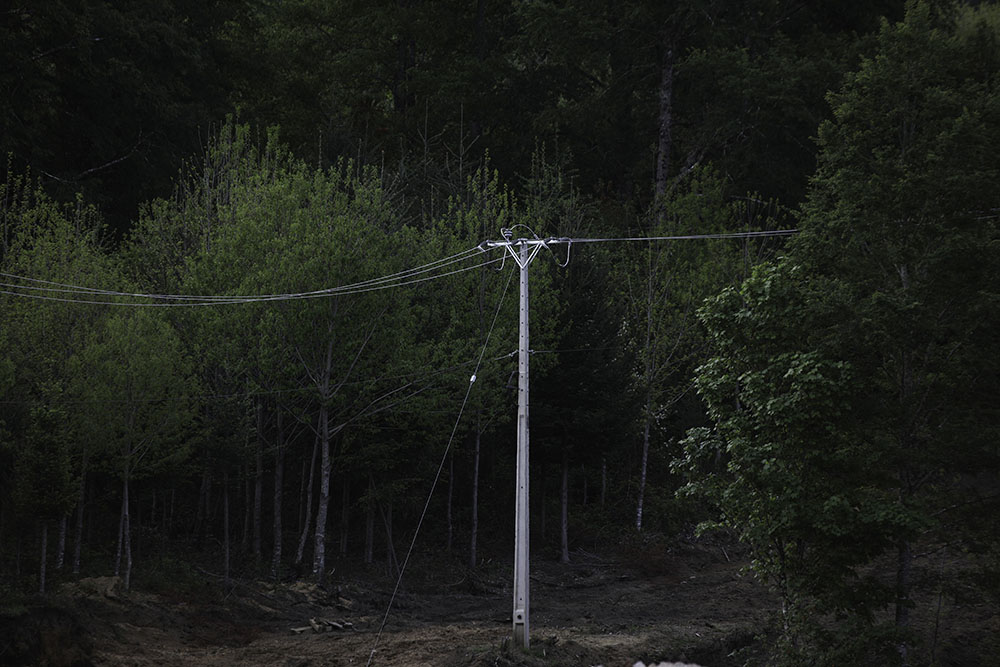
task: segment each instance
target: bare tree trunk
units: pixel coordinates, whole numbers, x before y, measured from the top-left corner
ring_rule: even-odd
[[[453,503],[454,471],[454,453],[449,453],[449,474],[447,498],[446,509],[446,517],[447,541],[446,548],[449,554],[452,552],[453,544],[453,518],[452,507]]]
[[[205,524],[207,520],[210,474],[208,462],[206,460],[202,474],[202,480],[199,492],[194,531],[196,538],[196,545],[200,547],[204,541],[205,533]]]
[[[170,502],[169,513],[168,518],[166,523],[167,529],[167,534],[169,537],[172,533],[172,528],[174,516],[175,502],[176,492],[176,488],[171,488]]]
[[[39,581],[39,595],[45,595],[46,579],[48,531],[48,522],[43,522],[41,526],[41,549],[40,558]]]
[[[281,565],[283,534],[282,513],[283,477],[285,452],[282,413],[279,407],[276,417],[276,437],[273,504],[273,550],[271,568],[272,577],[278,578]]]
[[[255,469],[253,515],[253,529],[252,552],[255,564],[260,565],[262,554],[261,536],[262,532],[262,524],[263,480],[264,475],[263,466],[264,438],[264,408],[262,399],[257,400],[257,430],[255,444]]]
[[[675,64],[675,51],[672,43],[665,43],[660,74],[659,99],[658,132],[655,183],[655,194],[659,199],[666,194],[671,158],[673,120],[672,113],[672,104]],[[665,42],[670,41],[664,37]]]
[[[569,470],[568,451],[565,447],[563,453],[562,469],[561,492],[561,518],[560,522],[561,544],[561,550],[560,563],[570,563],[570,558],[568,544],[568,515],[569,493],[568,474]]]
[[[329,504],[329,495],[331,464],[329,419],[328,408],[324,405],[320,408],[319,421],[319,429],[321,444],[321,460],[319,501],[316,518],[313,563],[313,574],[319,584],[325,583],[325,551],[326,527]]]
[[[120,513],[116,551],[114,562],[113,574],[116,577],[120,576],[121,568],[121,561],[124,539],[125,503],[125,499],[123,494],[122,506],[120,509]]]
[[[469,558],[469,567],[473,569],[477,566],[478,560],[477,548],[478,530],[478,509],[479,475],[481,448],[481,410],[477,415],[477,422],[473,452],[472,488],[471,503],[471,530]]]
[[[602,456],[601,467],[601,481],[600,504],[602,508],[604,508],[606,499],[607,471],[606,459]]]
[[[399,573],[399,565],[394,546],[393,530],[392,502],[390,498],[386,504],[386,509],[383,516],[386,534],[386,553],[387,571],[391,577],[397,577]]]
[[[244,510],[243,517],[243,530],[241,540],[241,551],[246,553],[250,544],[252,528],[252,496],[250,488],[250,463],[246,462],[243,469]]]
[[[476,56],[479,63],[485,63],[487,52],[487,42],[485,26],[486,20],[485,0],[478,0],[476,4],[476,18],[474,32],[474,39],[476,47]],[[473,117],[470,121],[470,126],[471,136],[474,141],[482,135],[482,121],[477,117]]]
[[[224,580],[228,583],[230,579],[230,566],[231,562],[230,543],[230,516],[228,470],[224,471],[223,488],[223,526],[224,548]]]
[[[646,484],[651,422],[653,418],[653,379],[656,368],[655,354],[656,354],[653,332],[654,269],[655,265],[652,254],[652,249],[648,250],[647,293],[646,309],[647,313],[647,329],[645,339],[645,389],[646,393],[643,438],[636,516],[636,530],[641,532],[643,515],[645,484]]]
[[[910,625],[910,595],[912,588],[912,563],[913,557],[911,544],[905,540],[901,540],[898,546],[895,617],[896,628],[902,633],[907,631]],[[909,645],[905,639],[900,641],[897,649],[900,655],[902,667],[909,667]]]
[[[125,572],[123,580],[123,586],[126,591],[130,589],[131,574],[133,563],[132,557],[131,532],[131,528],[129,508],[130,503],[129,496],[129,476],[126,474],[123,487],[123,525],[125,568]]]
[[[84,514],[86,503],[86,482],[88,473],[89,453],[89,448],[85,448],[83,454],[81,474],[77,503],[75,525],[75,534],[73,560],[72,570],[74,575],[80,574],[80,564],[83,536],[84,518]]]
[[[68,519],[68,515],[63,515],[60,520],[59,527],[58,544],[57,548],[56,563],[55,567],[57,571],[61,571],[64,564],[64,560],[66,540]]]
[[[314,442],[309,470],[309,476],[305,500],[305,504],[303,528],[300,537],[296,553],[295,565],[301,565],[304,558],[304,552],[311,526],[312,518],[313,487],[314,483],[316,462],[318,454],[319,444],[319,437],[318,434]]]
[[[541,469],[540,490],[539,488],[541,510],[540,517],[540,532],[544,543],[547,533],[547,519],[546,486],[546,478],[544,466]]]
[[[650,423],[651,417],[648,413],[650,406],[647,404],[647,414],[644,425],[642,453],[641,459],[636,516],[636,530],[641,532],[642,526],[644,499],[644,494],[646,482],[649,446]]]
[[[375,506],[374,487],[373,482],[370,481],[368,502],[366,504],[366,529],[365,550],[364,563],[370,566],[373,562],[374,531],[375,515]]]
[[[340,556],[346,559],[348,547],[349,531],[350,507],[350,482],[346,473],[342,475],[342,499],[340,529]]]
[[[581,472],[583,483],[583,490],[582,505],[585,507],[588,503],[588,480],[586,466],[585,464],[581,466]]]
[[[306,519],[306,498],[307,472],[309,469],[309,464],[304,457],[302,461],[300,480],[299,502],[298,509],[298,522],[297,531],[300,535],[304,528],[309,523]]]

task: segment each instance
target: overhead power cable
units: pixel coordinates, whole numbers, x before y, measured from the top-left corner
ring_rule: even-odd
[[[253,295],[201,295],[145,293],[103,289],[0,272],[0,277],[21,282],[0,282],[0,294],[45,301],[131,307],[181,307],[286,301],[354,294],[413,285],[486,266],[503,260],[499,258],[444,272],[436,272],[441,269],[466,260],[479,252],[488,252],[500,246],[490,241],[478,246],[420,266],[376,278],[338,286],[309,291]],[[535,235],[535,240],[543,245],[562,243],[642,242],[707,239],[746,239],[787,236],[797,233],[796,229],[662,236],[592,238],[553,237],[541,240]]]
[[[302,298],[315,295],[320,296],[389,283],[425,273],[462,261],[477,252],[478,248],[471,248],[447,257],[420,266],[377,278],[340,286],[304,292],[252,295],[205,295],[145,293],[108,290],[38,279],[0,272],[0,276],[53,287],[35,287],[0,282],[0,286],[32,290],[106,296],[136,297],[161,300],[222,301],[270,299],[285,298]]]
[[[559,238],[545,239],[546,242],[595,243],[612,242],[632,242],[686,240],[713,239],[744,239],[789,236],[797,233],[798,229],[785,229],[781,230],[772,230],[725,233],[696,234],[663,236],[600,238]]]
[[[61,286],[48,288],[0,283],[0,287],[47,292],[75,294],[81,297],[102,297],[98,298],[72,298],[5,289],[0,289],[0,294],[47,301],[101,305],[137,307],[186,307],[301,300],[362,293],[413,285],[473,270],[499,262],[500,257],[445,272],[416,277],[469,258],[476,248],[433,264],[392,275],[357,283],[307,292],[250,296],[204,296],[131,293],[100,290],[21,277],[10,274],[0,274],[4,276]],[[106,300],[114,297],[137,299],[153,299],[153,302],[124,301]]]

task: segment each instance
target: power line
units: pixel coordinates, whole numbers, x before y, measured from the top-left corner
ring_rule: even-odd
[[[478,251],[487,252],[500,245],[487,241],[478,246],[429,263],[384,276],[339,286],[310,291],[256,295],[197,295],[149,293],[109,290],[34,278],[0,271],[0,277],[34,284],[30,285],[0,281],[0,294],[45,301],[131,307],[183,307],[285,301],[355,294],[418,284],[492,264],[501,259],[491,260],[472,266],[420,278],[415,277],[464,261]],[[709,239],[745,239],[788,236],[797,233],[796,229],[662,236],[589,238],[554,237],[543,239],[536,238],[536,242],[547,247],[551,243],[567,243],[642,242]],[[119,301],[103,300],[97,297],[116,297],[132,299],[147,299],[153,302]],[[53,294],[75,295],[89,298],[72,298]]]
[[[41,291],[84,294],[89,295],[135,297],[164,300],[220,301],[229,302],[236,300],[253,300],[275,298],[301,298],[314,295],[322,296],[365,287],[369,287],[407,278],[459,262],[476,252],[479,248],[471,248],[433,262],[385,276],[336,287],[304,292],[255,295],[197,295],[145,293],[108,290],[38,279],[0,272],[0,276],[45,285],[51,285],[51,288],[27,286],[0,282],[0,286]]]
[[[301,300],[336,296],[349,295],[413,285],[469,271],[500,262],[502,258],[495,258],[466,267],[419,278],[390,281],[385,277],[350,285],[307,292],[288,294],[274,294],[254,296],[222,297],[218,296],[198,297],[179,295],[159,295],[136,293],[89,291],[89,288],[81,288],[81,291],[68,291],[85,296],[115,296],[135,298],[162,299],[156,302],[113,301],[78,298],[59,297],[0,289],[0,294],[53,302],[134,307],[188,307]],[[15,286],[19,289],[29,289],[60,292],[68,290],[52,288],[39,288],[27,286]],[[447,264],[441,264],[430,269],[425,269],[419,273],[426,273]],[[178,302],[161,300],[182,298],[186,300]],[[454,260],[447,263],[451,264],[462,260]],[[0,286],[11,286],[6,283],[0,283]]]
[[[612,242],[634,242],[657,241],[716,239],[742,239],[791,236],[797,233],[798,229],[785,229],[783,230],[772,230],[728,233],[698,234],[663,236],[633,237],[603,238],[559,238],[545,239],[546,242],[595,243]]]

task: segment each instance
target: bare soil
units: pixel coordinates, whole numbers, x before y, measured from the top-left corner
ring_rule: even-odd
[[[375,576],[336,576],[326,589],[300,582],[235,581],[228,584],[209,575],[202,592],[123,592],[114,578],[87,579],[65,585],[47,608],[33,609],[36,641],[28,664],[93,665],[286,665],[398,665],[631,665],[638,660],[695,662],[709,667],[740,664],[728,655],[752,643],[756,632],[765,626],[774,601],[765,588],[740,572],[742,564],[719,546],[687,545],[667,554],[607,557],[578,550],[569,565],[536,558],[531,568],[531,650],[525,654],[508,646],[511,629],[510,567],[490,566],[475,572],[434,565],[434,554],[423,554],[410,568],[379,636],[394,581]],[[309,619],[322,625],[324,618],[346,626],[315,633]],[[310,627],[297,635],[291,629]]]
[[[301,581],[230,580],[183,564],[177,573],[165,568],[125,593],[116,577],[89,578],[62,584],[57,594],[18,610],[0,612],[0,665],[100,666],[199,665],[276,665],[290,667],[329,665],[478,666],[623,665],[676,661],[712,667],[737,667],[747,660],[767,664],[760,637],[774,627],[777,599],[750,575],[740,574],[746,562],[729,544],[697,541],[621,547],[606,553],[574,552],[569,565],[535,555],[531,573],[531,650],[526,653],[511,648],[511,564],[488,562],[474,572],[454,565],[454,559],[439,553],[417,554],[386,617],[395,581],[376,568],[365,571],[334,571],[326,588]],[[918,576],[934,578],[914,607],[914,627],[921,641],[914,664],[947,667],[1000,667],[1000,616],[995,598],[970,578],[967,564],[940,559],[923,561]]]

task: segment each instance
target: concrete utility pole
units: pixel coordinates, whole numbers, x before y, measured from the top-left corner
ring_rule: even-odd
[[[567,255],[563,267],[569,264],[569,251],[574,243],[680,241],[680,240],[750,238],[790,235],[796,233],[796,229],[732,233],[677,235],[673,236],[604,238],[524,238],[512,239],[512,229],[501,229],[504,241],[484,241],[479,247],[481,251],[501,247],[511,256],[520,268],[519,359],[516,479],[516,498],[513,611],[512,616],[514,645],[525,649],[529,648],[530,640],[529,607],[529,357],[529,306],[528,267],[540,250],[554,244],[567,244]]]
[[[569,239],[522,239],[511,240],[511,230],[503,229],[504,241],[486,241],[482,248],[504,247],[520,268],[518,379],[518,397],[515,517],[514,582],[512,621],[513,639],[515,646],[528,650],[530,643],[529,603],[529,387],[529,294],[528,267],[540,250],[551,243],[568,243]]]
[[[528,279],[529,247],[523,243],[520,247],[519,347],[518,360],[518,394],[515,531],[513,622],[513,636],[515,645],[527,649],[530,643],[529,608],[529,423],[529,284]]]

